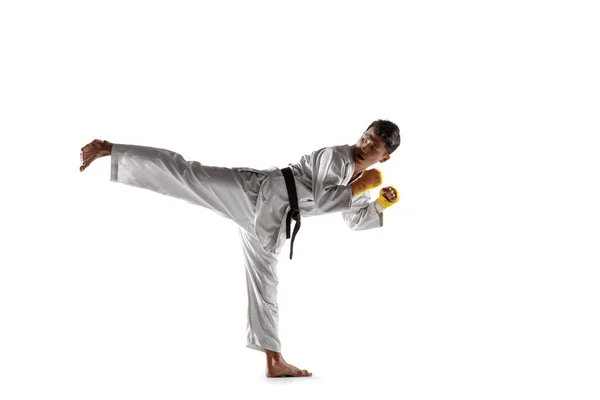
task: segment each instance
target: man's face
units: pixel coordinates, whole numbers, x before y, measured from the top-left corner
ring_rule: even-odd
[[[390,155],[386,155],[386,151],[385,144],[378,139],[374,131],[375,127],[371,127],[365,132],[363,134],[356,144],[354,151],[354,160],[356,165],[356,169],[361,170],[361,171],[366,169],[370,166],[379,162],[386,162],[390,157]]]

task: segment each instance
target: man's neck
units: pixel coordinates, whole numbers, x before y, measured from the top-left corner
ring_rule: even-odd
[[[363,170],[355,170],[355,171],[350,180],[351,183],[362,171],[363,173]]]

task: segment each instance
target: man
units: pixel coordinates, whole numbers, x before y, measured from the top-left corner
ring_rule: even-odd
[[[84,171],[95,159],[111,155],[111,181],[150,190],[208,208],[238,224],[245,262],[248,297],[247,347],[265,352],[267,359],[266,377],[295,376],[313,376],[308,371],[299,369],[283,360],[278,334],[277,277],[278,255],[290,233],[291,216],[296,220],[294,237],[300,225],[300,215],[305,217],[341,211],[344,222],[354,231],[383,227],[383,210],[400,200],[397,191],[391,186],[381,189],[379,197],[371,203],[368,190],[382,185],[382,175],[377,169],[366,169],[377,162],[387,162],[400,143],[399,129],[393,122],[379,119],[370,124],[356,144],[323,148],[301,158],[300,162],[281,170],[275,167],[263,170],[206,166],[196,161],[187,161],[179,154],[168,150],[151,147],[112,143],[96,139],[82,148],[80,171]]]

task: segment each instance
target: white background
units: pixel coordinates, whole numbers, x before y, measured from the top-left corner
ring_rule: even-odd
[[[4,1],[0,7],[0,97],[2,237],[0,280],[0,399],[62,399],[335,398],[472,399],[597,399],[600,395],[599,186],[599,16],[589,1],[417,2],[269,2]],[[246,286],[237,226],[209,211],[177,199],[110,182],[110,158],[101,158],[80,174],[79,149],[95,138],[171,149],[190,159],[217,166],[282,167],[321,147],[355,143],[371,121],[381,118],[395,121],[402,131],[402,143],[388,163],[375,165],[383,172],[384,184],[398,188],[401,201],[385,212],[384,228],[354,233],[343,224],[340,213],[303,220],[292,261],[288,260],[289,241],[280,254],[280,330],[285,360],[314,374],[311,379],[265,379],[265,354],[245,348]]]

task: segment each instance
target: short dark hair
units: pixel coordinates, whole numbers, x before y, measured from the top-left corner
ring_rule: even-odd
[[[399,147],[400,143],[400,132],[398,126],[392,122],[387,120],[383,120],[379,119],[371,123],[367,129],[367,130],[374,126],[375,133],[380,140],[385,143],[387,154],[391,154]]]

